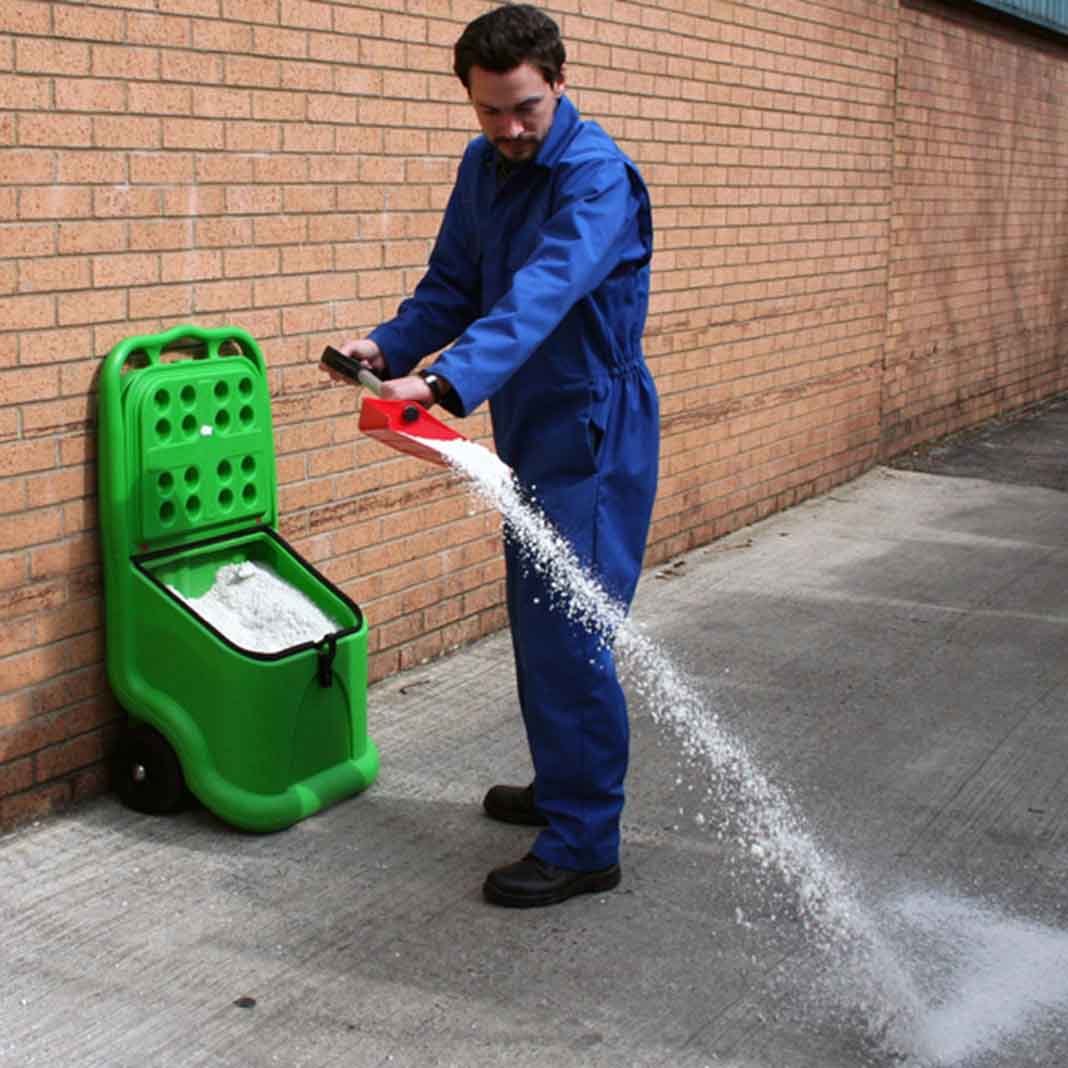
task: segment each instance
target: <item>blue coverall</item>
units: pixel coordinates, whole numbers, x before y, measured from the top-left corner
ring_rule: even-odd
[[[431,368],[453,386],[446,406],[464,416],[489,397],[496,450],[612,597],[629,606],[639,577],[656,488],[659,438],[658,398],[640,346],[648,306],[652,229],[649,195],[636,168],[598,125],[583,120],[565,95],[559,99],[552,126],[534,159],[500,181],[493,144],[480,135],[467,147],[424,278],[393,319],[372,332],[393,378],[406,374],[425,356],[453,342]],[[536,804],[549,821],[531,851],[547,863],[574,870],[599,870],[617,863],[629,744],[628,714],[610,648],[553,606],[554,598],[537,571],[523,563],[520,549],[506,538],[506,585],[520,703],[534,767]]]

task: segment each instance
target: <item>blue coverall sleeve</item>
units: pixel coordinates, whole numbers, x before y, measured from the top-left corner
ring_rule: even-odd
[[[402,302],[394,319],[376,328],[369,336],[377,343],[385,358],[390,378],[400,377],[410,372],[423,357],[442,348],[457,338],[479,313],[481,282],[477,251],[470,246],[471,240],[463,215],[462,199],[457,184],[450,197],[429,262],[427,271],[410,298]]]
[[[542,223],[531,254],[513,275],[510,287],[486,314],[472,322],[453,345],[435,361],[434,370],[448,380],[459,399],[458,410],[465,415],[494,394],[543,343],[578,301],[595,290],[621,262],[639,200],[626,165],[622,160],[603,159],[575,165],[563,177],[554,212]]]

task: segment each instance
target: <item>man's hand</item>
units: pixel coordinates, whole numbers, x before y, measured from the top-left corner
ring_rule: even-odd
[[[369,339],[352,339],[336,347],[340,352],[357,360],[363,364],[377,376],[382,377],[387,370],[386,359],[376,343]]]
[[[385,359],[376,343],[367,339],[352,339],[337,347],[336,351],[354,360],[364,369],[379,377],[388,370]],[[325,362],[321,362],[320,366],[334,382],[351,386],[357,383],[355,377],[343,373]]]
[[[434,396],[432,390],[422,377],[414,375],[384,382],[382,386],[381,397],[388,400],[413,401],[429,409],[434,403]]]
[[[382,399],[391,400],[412,401],[429,409],[435,402],[434,392],[421,376],[414,375],[382,382],[380,395]],[[368,339],[353,339],[337,346],[338,351],[357,360],[380,378],[388,369],[384,356],[376,343]],[[352,386],[352,381],[324,364],[324,369],[332,379]]]

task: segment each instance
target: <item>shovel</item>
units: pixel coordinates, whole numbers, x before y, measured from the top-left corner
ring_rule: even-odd
[[[464,441],[468,440],[437,419],[419,404],[409,401],[383,399],[380,395],[382,383],[373,373],[357,361],[329,346],[324,351],[320,362],[368,389],[375,396],[362,398],[358,427],[368,435],[397,450],[441,466],[449,466],[444,454],[433,442]]]

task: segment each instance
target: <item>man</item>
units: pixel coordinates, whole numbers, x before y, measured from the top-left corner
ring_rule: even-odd
[[[565,50],[555,21],[527,4],[500,7],[472,21],[455,44],[455,71],[468,92],[482,131],[464,154],[425,276],[393,320],[340,347],[386,379],[382,396],[442,406],[461,417],[489,399],[497,454],[533,492],[541,509],[612,596],[628,606],[638,581],[656,487],[659,430],[658,399],[640,348],[648,302],[652,231],[649,195],[635,167],[598,125],[582,121],[565,94]],[[549,905],[577,894],[610,890],[620,882],[619,841],[629,737],[626,706],[609,647],[556,609],[543,577],[523,562],[521,548],[506,538],[506,584],[520,704],[535,772],[529,787],[494,786],[483,801],[491,818],[541,828],[532,848],[520,861],[491,871],[483,887],[488,901],[514,907]],[[450,345],[427,369],[411,374],[419,360]]]

